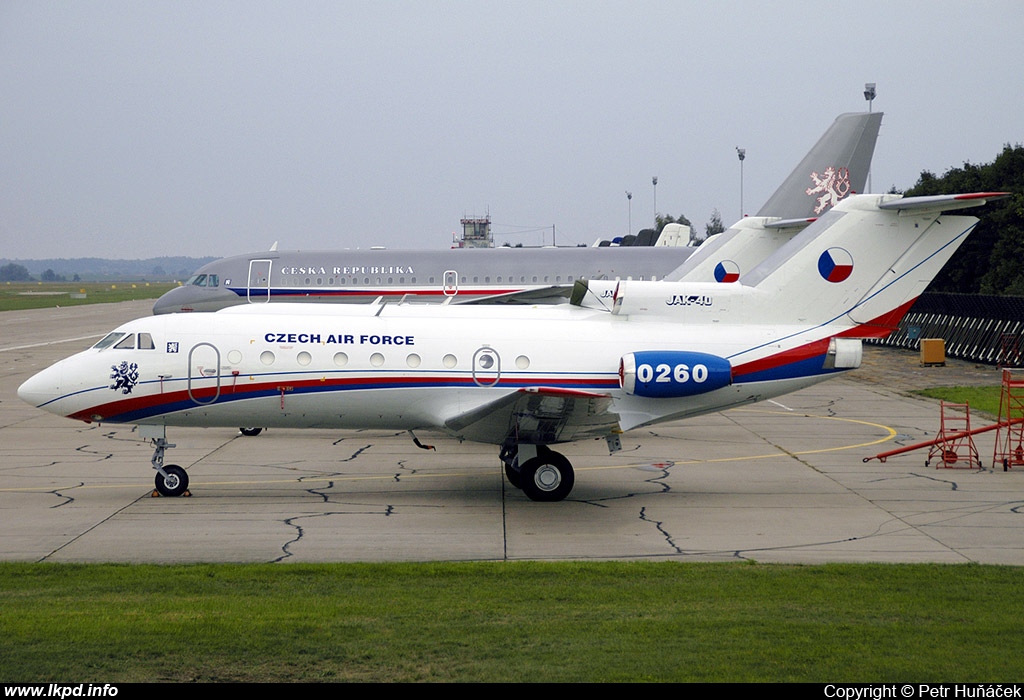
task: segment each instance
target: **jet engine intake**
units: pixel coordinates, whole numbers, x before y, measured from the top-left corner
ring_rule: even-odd
[[[627,394],[651,398],[675,398],[697,395],[719,389],[732,384],[732,369],[728,359],[705,353],[681,351],[643,351],[625,355],[621,358],[619,372],[620,386]]]

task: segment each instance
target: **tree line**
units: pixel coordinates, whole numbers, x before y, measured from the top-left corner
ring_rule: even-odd
[[[1024,147],[1006,145],[993,162],[981,165],[966,163],[961,168],[952,168],[940,177],[923,170],[917,183],[903,194],[910,196],[980,192],[1012,192],[1011,196],[976,209],[967,209],[963,213],[979,217],[978,226],[930,285],[928,291],[937,292],[1007,296],[1024,296]]]

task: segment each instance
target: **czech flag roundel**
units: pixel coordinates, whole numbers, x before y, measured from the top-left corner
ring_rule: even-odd
[[[833,283],[838,283],[847,279],[851,274],[853,270],[853,262],[852,257],[849,252],[841,248],[830,248],[821,255],[818,262],[818,269],[821,276],[827,281]]]
[[[738,264],[730,260],[723,260],[715,266],[714,275],[716,281],[721,283],[726,282],[734,282],[738,280],[740,273]]]

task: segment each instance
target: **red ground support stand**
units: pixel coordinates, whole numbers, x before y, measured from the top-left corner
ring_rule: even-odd
[[[970,424],[969,404],[940,403],[940,430],[924,464],[928,466],[933,458],[938,458],[937,468],[981,468],[980,456],[974,442]],[[962,411],[963,415],[947,414],[947,409]]]
[[[1014,370],[1002,369],[1002,385],[998,418],[1000,426],[996,434],[993,462],[993,468],[1002,463],[1004,472],[1013,466],[1024,465],[1024,393],[1024,380],[1014,379],[1013,374]]]

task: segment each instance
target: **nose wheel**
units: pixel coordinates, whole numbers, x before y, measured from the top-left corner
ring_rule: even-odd
[[[189,478],[186,471],[178,465],[169,465],[164,467],[156,474],[155,481],[155,486],[160,495],[167,497],[175,497],[191,495],[188,491]]]
[[[187,472],[181,467],[177,465],[164,465],[164,456],[166,449],[176,447],[172,444],[169,444],[165,437],[153,438],[154,452],[151,462],[157,472],[155,476],[155,487],[156,491],[153,495],[159,495],[167,497],[173,497],[192,496],[188,490],[189,480]]]

